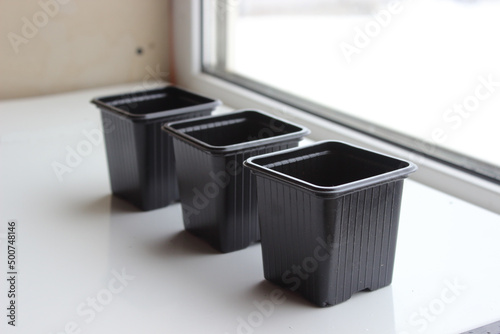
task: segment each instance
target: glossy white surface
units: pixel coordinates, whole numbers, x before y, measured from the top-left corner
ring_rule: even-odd
[[[92,97],[128,91],[137,85],[126,85],[55,96],[0,102],[0,181],[1,197],[0,206],[1,268],[6,276],[6,224],[9,219],[16,219],[19,225],[18,244],[19,275],[18,290],[18,327],[6,326],[5,306],[1,314],[3,333],[329,333],[455,333],[468,330],[500,319],[500,242],[500,217],[494,214],[409,180],[405,183],[393,285],[374,292],[358,293],[346,302],[330,308],[318,309],[291,292],[284,291],[279,304],[271,304],[270,293],[279,288],[263,279],[261,254],[259,244],[231,254],[218,254],[202,241],[183,231],[180,204],[149,212],[140,212],[127,203],[111,196],[103,141],[93,144],[91,153],[59,181],[51,165],[54,161],[65,163],[68,147],[76,149],[86,138],[83,132],[101,128],[98,109],[88,102]],[[2,278],[0,286],[2,305],[7,303],[7,281]],[[122,283],[115,276],[123,270],[130,277]],[[96,297],[96,311],[87,303]],[[266,305],[264,312],[257,307],[258,302]]]

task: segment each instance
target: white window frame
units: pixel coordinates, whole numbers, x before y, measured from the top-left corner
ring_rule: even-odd
[[[345,141],[413,161],[418,165],[419,169],[411,178],[419,182],[447,193],[497,213],[500,213],[500,185],[494,183],[413,152],[316,116],[213,76],[202,72],[201,61],[201,30],[202,26],[201,17],[201,0],[171,0],[170,22],[171,36],[170,45],[171,55],[171,81],[175,84],[222,100],[224,104],[236,109],[250,108],[263,110],[270,113],[277,114],[281,117],[288,118],[309,128],[312,132],[309,138],[316,140],[332,139]]]

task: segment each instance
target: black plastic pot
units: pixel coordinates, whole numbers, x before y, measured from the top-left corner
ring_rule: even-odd
[[[244,164],[256,174],[264,270],[265,279],[298,292],[312,302],[320,306],[331,306],[347,300],[356,292],[364,290],[375,290],[390,284],[392,280],[401,200],[404,179],[418,168],[412,163],[337,141],[325,141],[308,146],[250,158]]]
[[[176,164],[185,229],[206,240],[215,248],[223,253],[245,248],[260,239],[256,206],[255,181],[249,170],[243,169],[243,161],[252,156],[297,146],[302,137],[309,133],[308,129],[261,112],[250,110],[243,110],[227,114],[177,122],[166,125],[162,128],[174,137],[174,145]]]
[[[101,111],[111,187],[114,194],[128,201],[143,210],[151,210],[166,206],[172,202],[178,200],[178,189],[175,174],[175,164],[172,143],[172,139],[161,131],[161,125],[166,122],[207,115],[218,105],[220,101],[204,97],[173,86],[163,88],[98,98],[91,101],[99,107]]]

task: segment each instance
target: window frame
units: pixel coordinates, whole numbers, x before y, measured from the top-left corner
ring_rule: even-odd
[[[236,109],[247,108],[259,109],[292,120],[309,128],[312,132],[309,138],[316,140],[334,139],[348,142],[409,160],[417,164],[420,169],[410,177],[414,180],[500,214],[500,185],[451,165],[405,148],[404,145],[396,145],[310,113],[299,108],[291,106],[224,79],[223,75],[208,74],[203,71],[202,64],[202,14],[202,0],[172,0],[170,23],[171,35],[170,44],[171,56],[170,63],[173,83],[222,100],[225,104]]]

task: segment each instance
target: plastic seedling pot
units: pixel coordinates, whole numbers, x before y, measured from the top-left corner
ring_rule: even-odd
[[[126,200],[143,210],[151,210],[166,206],[179,199],[177,182],[175,176],[175,165],[172,139],[161,131],[161,125],[166,122],[201,116],[209,115],[214,108],[219,105],[220,101],[201,96],[173,86],[163,88],[98,98],[90,101],[100,107],[101,113],[111,187],[113,194]]]
[[[176,159],[176,167],[185,229],[209,242],[213,247],[222,252],[229,252],[245,248],[260,239],[256,205],[255,180],[249,171],[243,168],[243,161],[251,156],[280,150],[297,146],[302,137],[309,134],[309,130],[303,127],[258,111],[242,110],[226,114],[166,124],[163,129],[174,137],[174,148]]]
[[[412,163],[338,141],[324,141],[308,146],[249,158],[244,164],[256,175],[264,275],[267,280],[296,291],[315,304],[322,306],[335,305],[350,298],[356,291],[375,290],[390,284],[392,280],[400,209],[404,179],[418,168]]]

